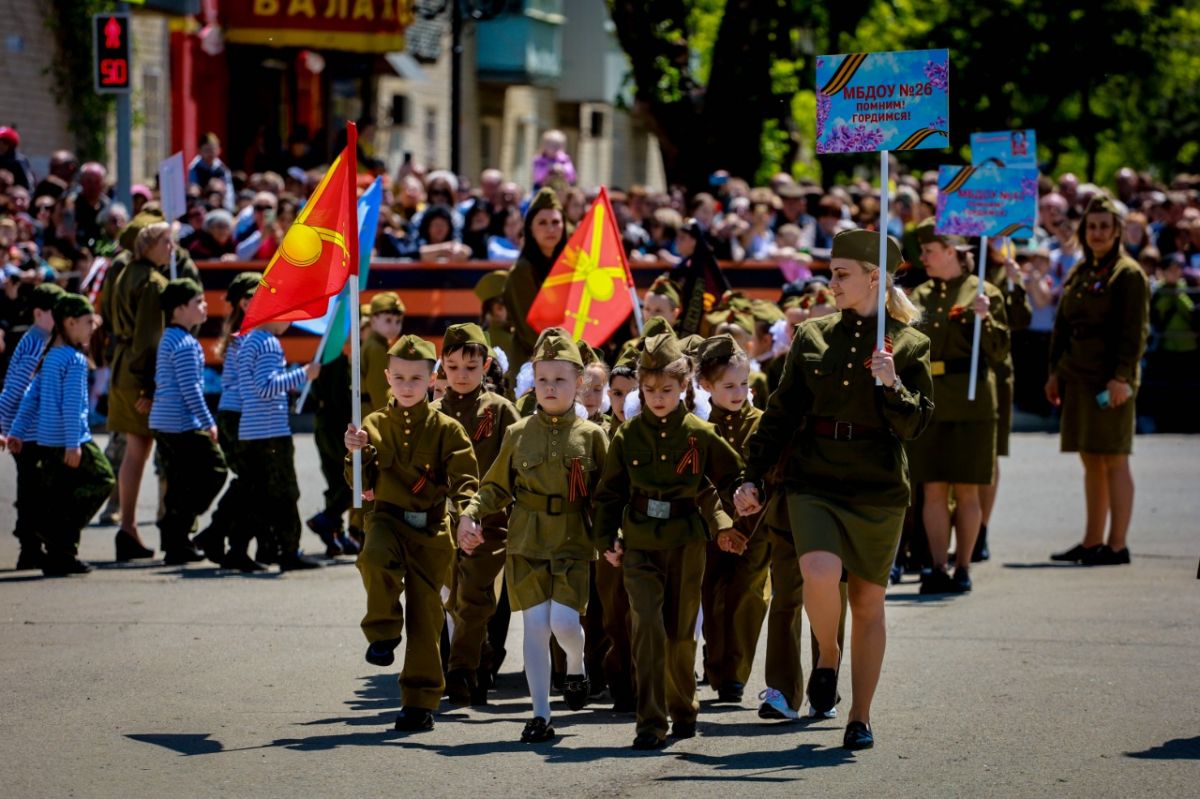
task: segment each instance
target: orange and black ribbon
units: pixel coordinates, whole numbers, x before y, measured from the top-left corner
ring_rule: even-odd
[[[492,435],[494,431],[495,415],[493,408],[486,408],[482,417],[474,433],[473,440],[480,441]]]
[[[698,475],[700,472],[700,454],[696,445],[696,440],[694,436],[689,436],[688,439],[689,448],[676,466],[676,473],[680,475],[684,474],[690,464],[693,475]]]
[[[884,343],[884,352],[890,354],[893,352],[893,341],[891,337],[885,334]],[[865,358],[864,365],[867,369],[871,368],[872,357]]]
[[[955,305],[948,311],[948,319],[952,321],[960,320],[969,310],[968,306],[964,305]]]
[[[428,484],[429,480],[431,465],[427,464],[424,469],[418,469],[420,476],[418,480],[412,485],[412,492],[414,495],[419,494],[423,491],[424,487]]]
[[[581,458],[576,457],[572,459],[569,477],[569,485],[568,500],[573,503],[582,497],[588,497],[588,489],[585,474],[582,465]]]

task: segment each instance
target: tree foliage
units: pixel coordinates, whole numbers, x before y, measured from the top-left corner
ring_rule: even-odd
[[[817,163],[812,148],[814,57],[819,53],[945,48],[951,52],[952,152],[930,151],[905,155],[906,164],[919,169],[966,157],[971,132],[1026,127],[1037,129],[1041,162],[1052,172],[1075,171],[1092,180],[1106,180],[1123,164],[1152,169],[1163,175],[1200,168],[1200,0],[838,0],[832,4],[804,0],[610,0],[620,43],[629,56],[637,108],[650,120],[660,139],[669,179],[696,188],[718,167],[761,181],[779,168],[813,176],[824,169],[847,170],[868,159],[851,155]]]
[[[57,102],[66,108],[68,113],[68,128],[75,137],[77,154],[84,160],[105,160],[107,120],[114,103],[114,95],[95,93],[93,81],[93,32],[92,16],[98,13],[111,12],[116,4],[111,0],[54,0],[51,10],[46,15],[46,23],[56,36],[58,48],[52,63],[48,70],[54,79],[54,91]]]

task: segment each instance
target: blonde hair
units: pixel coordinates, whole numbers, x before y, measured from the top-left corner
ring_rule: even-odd
[[[894,275],[888,273],[887,281],[886,311],[890,317],[906,325],[912,325],[919,321],[921,314],[920,310],[913,304],[905,292],[894,284]],[[867,274],[880,268],[876,265],[868,262],[857,261]]]
[[[170,226],[166,221],[149,224],[138,232],[133,248],[134,258],[142,258],[147,250],[169,234]]]

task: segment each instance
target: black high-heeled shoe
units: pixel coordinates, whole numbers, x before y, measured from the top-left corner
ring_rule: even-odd
[[[140,544],[136,538],[125,530],[120,530],[116,535],[114,541],[116,552],[115,559],[119,562],[125,562],[133,560],[150,559],[154,557],[154,551]]]

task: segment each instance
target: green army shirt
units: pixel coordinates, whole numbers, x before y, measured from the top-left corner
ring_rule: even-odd
[[[904,507],[911,501],[906,457],[901,441],[916,438],[930,422],[934,410],[929,360],[929,339],[917,330],[888,316],[884,333],[890,337],[895,368],[901,384],[898,390],[875,385],[869,364],[876,342],[876,319],[845,311],[805,322],[798,327],[787,356],[781,380],[746,447],[748,455],[747,481],[759,483],[773,470],[790,445],[790,453],[780,469],[783,486],[791,492],[884,507]],[[865,425],[885,432],[872,436],[842,440],[818,437],[804,423],[812,416],[851,425]]]
[[[386,372],[389,362],[388,350],[389,344],[383,336],[372,330],[361,346],[361,374],[362,382],[361,389],[364,412],[368,413],[385,408],[388,404],[389,394]]]
[[[1140,379],[1140,361],[1146,346],[1149,316],[1149,293],[1148,280],[1136,261],[1123,254],[1115,258],[1107,258],[1098,264],[1090,259],[1078,263],[1066,277],[1051,337],[1050,370],[1065,379],[1083,383],[1098,392],[1110,379],[1121,379],[1136,387]]]
[[[447,501],[454,516],[460,515],[478,487],[478,473],[474,452],[466,431],[457,421],[431,408],[427,401],[406,409],[392,398],[386,408],[370,413],[362,423],[370,442],[362,451],[364,489],[373,489],[377,512],[397,512],[415,541],[446,549],[456,547],[447,513]],[[346,480],[352,483],[352,461],[349,452],[345,459]]]
[[[552,416],[539,408],[533,415],[519,419],[508,428],[497,456],[485,475],[478,493],[466,508],[466,515],[478,519],[502,512],[512,503],[507,552],[529,558],[591,560],[596,558],[597,540],[593,537],[590,519],[590,498],[594,497],[608,446],[607,436],[600,426],[578,418],[572,409],[561,416]]]
[[[933,399],[937,408],[934,421],[981,421],[997,419],[995,375],[990,365],[1003,363],[1010,352],[1010,337],[1005,308],[1005,298],[999,290],[985,281],[984,290],[990,306],[988,315],[982,322],[980,344],[980,364],[975,401],[967,400],[975,314],[971,307],[976,297],[979,278],[974,275],[963,275],[949,281],[931,279],[914,290],[910,299],[923,313],[915,328],[928,337],[931,372],[934,378]]]
[[[596,495],[596,536],[600,542],[612,542],[620,529],[627,549],[667,549],[710,538],[710,522],[715,527],[723,526],[700,512],[663,519],[647,515],[630,505],[634,494],[659,502],[696,501],[705,491],[715,487],[728,508],[733,508],[729,496],[740,479],[743,463],[736,450],[721,437],[714,426],[693,415],[682,405],[664,418],[656,417],[647,409],[620,427],[613,438],[605,463],[600,487]]]

